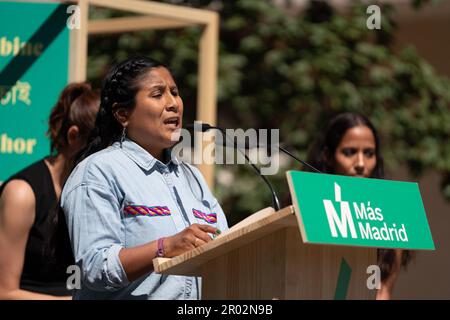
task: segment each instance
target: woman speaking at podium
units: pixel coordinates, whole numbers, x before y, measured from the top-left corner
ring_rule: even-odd
[[[310,164],[324,173],[380,179],[384,177],[384,169],[379,138],[376,129],[366,117],[360,114],[354,113],[344,113],[336,116],[329,123],[323,135],[319,137],[313,145],[308,158]],[[407,250],[378,249],[378,261],[381,271],[381,286],[377,293],[376,298],[380,300],[390,299],[394,284],[401,266],[406,267],[411,258],[411,252]]]
[[[176,137],[182,125],[183,103],[176,85],[168,68],[155,60],[143,57],[127,59],[111,69],[104,82],[101,94],[101,105],[91,142],[79,163],[70,176],[63,190],[61,204],[66,216],[76,263],[81,269],[81,286],[74,291],[74,299],[200,299],[200,278],[155,274],[152,261],[155,257],[173,257],[206,243],[222,230],[227,229],[226,218],[220,206],[197,169],[171,156],[170,149],[177,141]]]

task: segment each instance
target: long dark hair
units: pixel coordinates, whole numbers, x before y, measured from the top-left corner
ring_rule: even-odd
[[[372,131],[375,141],[375,147],[376,165],[371,174],[372,178],[384,178],[384,161],[381,153],[380,140],[377,131],[371,122],[364,115],[356,113],[341,113],[331,119],[331,120],[323,132],[323,134],[317,138],[309,153],[308,160],[310,164],[322,172],[331,174],[335,172],[334,163],[334,156],[337,148],[347,130],[360,125],[368,127]]]
[[[347,130],[360,125],[368,127],[372,131],[375,141],[375,145],[376,165],[371,174],[371,178],[384,178],[384,163],[381,151],[380,139],[377,131],[368,118],[361,114],[348,112],[350,113],[342,113],[332,118],[321,135],[316,140],[313,144],[308,156],[308,162],[313,166],[322,172],[331,174],[335,173],[334,162],[334,156],[336,150]],[[395,255],[395,250],[391,249],[378,249],[377,253],[377,257],[381,272],[381,280],[385,281],[394,270],[396,256]],[[409,250],[402,250],[401,266],[406,268],[412,258],[412,252]]]
[[[68,143],[67,136],[69,128],[74,124],[78,127],[80,137],[87,142],[91,132],[93,130],[97,113],[99,109],[100,99],[100,93],[96,90],[92,90],[91,85],[83,82],[84,83],[72,83],[67,85],[61,92],[55,105],[52,109],[49,118],[47,135],[50,139],[51,144],[51,155],[56,156],[68,148]],[[46,218],[48,222],[48,233],[44,243],[43,252],[50,262],[55,262],[56,259],[63,259],[67,262],[71,253],[65,252],[64,244],[69,243],[64,216],[59,206],[59,199],[57,199],[48,213]],[[74,159],[68,159],[70,167],[69,170],[73,169]]]
[[[107,147],[120,138],[123,129],[121,125],[115,117],[113,112],[115,108],[124,108],[131,111],[135,106],[135,97],[140,88],[140,81],[151,68],[164,67],[170,71],[168,67],[160,62],[147,57],[132,57],[117,64],[111,68],[103,82],[101,93],[101,101],[100,108],[95,123],[95,127],[90,137],[88,145],[79,156],[77,162],[81,161],[92,154]]]

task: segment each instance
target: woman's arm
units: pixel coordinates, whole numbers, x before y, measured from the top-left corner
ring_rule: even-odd
[[[120,250],[119,254],[119,258],[125,272],[129,281],[133,281],[153,270],[153,259],[156,258],[157,246],[158,246],[157,241],[152,241],[152,242],[139,246],[131,248],[125,248]],[[165,257],[173,257],[195,248],[212,240],[208,233],[216,233],[217,229],[207,225],[197,224],[193,224],[179,233],[165,239],[164,242],[164,247]]]
[[[380,289],[377,291],[376,300],[390,300],[393,289],[394,286],[401,266],[403,250],[399,249],[395,249],[395,255],[394,264],[391,272],[388,276],[386,280],[382,282],[381,283]]]
[[[35,196],[29,184],[22,180],[12,180],[6,185],[0,198],[0,299],[6,299],[10,300],[21,299],[68,299],[71,297],[59,297],[36,293],[20,289],[20,280],[24,262],[25,250],[30,230],[35,220]]]
[[[156,256],[157,248],[157,240],[142,245],[130,248],[124,248],[124,236],[123,223],[120,215],[121,207],[117,198],[109,188],[94,184],[80,184],[72,189],[64,189],[61,198],[61,203],[65,213],[76,263],[81,266],[83,285],[92,290],[101,291],[116,291],[126,286],[133,281],[146,274],[153,271],[153,260]],[[172,257],[194,248],[212,240],[207,233],[215,233],[217,229],[210,226],[194,224],[177,234],[166,238],[164,242],[165,257]]]

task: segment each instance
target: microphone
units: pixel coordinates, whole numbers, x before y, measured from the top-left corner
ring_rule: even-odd
[[[284,148],[280,146],[279,145],[279,150],[280,150],[291,157],[292,158],[304,165],[315,171],[315,172],[322,173],[322,172],[306,162],[300,159],[295,156],[290,152]]]
[[[278,211],[281,209],[280,205],[279,200],[273,187],[266,177],[262,175],[260,169],[253,164],[245,153],[239,148],[235,145],[233,140],[233,145],[245,158],[256,172],[266,184],[269,188],[271,193],[273,206],[276,211]],[[224,129],[219,127],[212,126],[206,123],[201,123],[201,124],[200,128],[198,128],[198,125],[189,124],[185,127],[191,129],[198,129],[202,132],[205,132],[209,130],[217,130],[223,133],[227,139],[231,139],[226,133]]]
[[[295,160],[303,165],[308,167],[314,171],[318,173],[322,173],[321,171],[316,168],[305,161],[301,160],[286,149],[278,145],[279,150],[286,154]],[[222,128],[212,126],[206,123],[200,123],[200,128],[201,132],[205,132],[211,129],[216,129],[222,132],[228,137],[226,134],[224,129]],[[188,124],[186,127],[190,129],[194,128],[198,128],[192,124]],[[258,143],[255,147],[257,148],[264,147],[266,146],[262,146]],[[237,146],[233,144],[234,147],[239,150]],[[247,144],[246,146],[245,144],[244,148],[248,148]],[[225,140],[223,143],[224,143],[225,146]]]

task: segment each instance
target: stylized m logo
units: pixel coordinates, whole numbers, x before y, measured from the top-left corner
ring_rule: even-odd
[[[330,200],[323,200],[324,205],[331,233],[334,238],[338,237],[337,228],[340,234],[343,238],[347,238],[347,226],[349,227],[352,238],[357,238],[356,232],[350,209],[349,202],[341,200],[341,189],[339,185],[335,182],[335,202],[340,203],[340,217],[336,211],[332,201]]]

